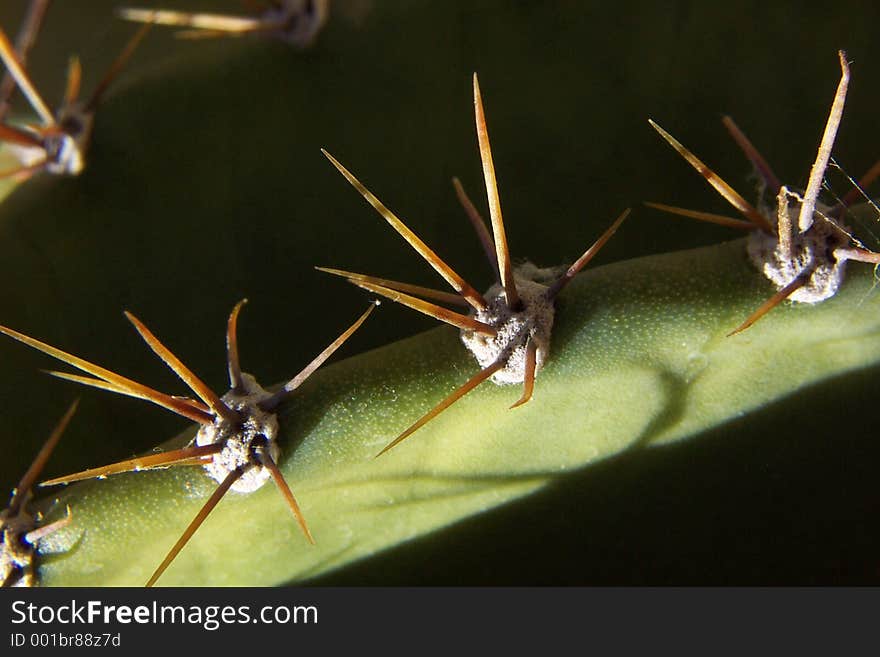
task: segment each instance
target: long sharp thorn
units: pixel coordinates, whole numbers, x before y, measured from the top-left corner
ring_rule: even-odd
[[[60,530],[69,525],[72,519],[71,509],[67,505],[65,517],[53,522],[37,528],[25,534],[24,538],[29,544],[34,545],[43,538],[52,534]]]
[[[42,148],[42,143],[36,136],[31,133],[0,122],[0,140],[27,147]]]
[[[300,526],[303,533],[309,542],[314,545],[315,541],[308,527],[305,519],[291,489],[290,488],[277,465],[268,453],[264,453],[261,460],[262,464],[268,469],[279,490],[282,494]]]
[[[199,29],[185,30],[181,30],[174,33],[175,38],[183,40],[204,40],[227,37],[237,37],[249,34],[257,33],[263,30],[269,30],[265,26],[259,25],[255,25],[253,29],[236,31]]]
[[[484,310],[487,305],[482,295],[462,278],[416,235],[374,195],[325,149],[321,149],[323,153],[328,159],[346,179],[374,208],[448,283],[454,289],[473,307],[477,310]]]
[[[80,61],[77,56],[72,56],[69,61],[66,85],[64,96],[64,101],[67,106],[72,105],[78,99],[81,87],[82,70]]]
[[[181,30],[174,33],[175,38],[186,40],[193,40],[208,39],[226,37],[237,37],[253,35],[258,35],[262,33],[271,33],[285,28],[285,20],[268,21],[261,19],[241,19],[241,20],[250,22],[250,25],[242,24],[231,29],[215,29],[201,28]]]
[[[548,299],[554,299],[559,293],[574,277],[601,249],[614,234],[622,223],[630,215],[630,209],[625,209],[612,224],[584,253],[580,258],[571,265],[565,273],[550,286],[545,294]]]
[[[174,33],[175,38],[183,40],[206,40],[214,38],[219,38],[224,37],[235,36],[237,34],[219,30],[206,30],[194,29],[192,30],[181,30]]]
[[[37,39],[44,17],[51,0],[32,0],[29,4],[27,12],[16,39],[15,50],[19,64],[24,68],[29,53]],[[0,120],[8,113],[17,82],[11,73],[6,73],[0,83]]]
[[[777,196],[776,210],[777,218],[777,247],[783,258],[788,259],[793,259],[792,248],[792,241],[793,237],[792,233],[791,216],[789,209],[792,196],[787,187],[783,186],[780,190]]]
[[[479,372],[443,400],[383,448],[374,458],[377,458],[387,452],[407,438],[458,400],[490,377],[496,372],[504,367],[504,362],[498,361]]]
[[[648,119],[650,124],[695,170],[699,172],[713,188],[739,212],[756,226],[769,234],[775,234],[775,230],[766,217],[762,215],[738,193],[705,164],[673,137],[652,120]]]
[[[766,160],[743,132],[739,128],[730,116],[723,116],[722,122],[734,140],[761,176],[774,195],[777,194],[782,184]]]
[[[381,295],[393,301],[406,306],[451,325],[466,330],[471,330],[490,335],[496,335],[495,328],[472,317],[455,312],[429,302],[383,286],[377,285],[362,279],[349,279],[351,283],[371,292]]]
[[[53,370],[43,370],[48,374],[54,377],[118,394],[152,402],[187,418],[202,424],[212,424],[213,416],[205,405],[200,402],[187,398],[175,397],[156,391],[151,390],[149,395],[137,390],[133,390],[122,386],[99,379]]]
[[[93,111],[101,101],[109,86],[126,65],[145,36],[152,26],[151,23],[147,23],[136,32],[113,62],[108,70],[95,89],[88,101],[84,107],[86,111]]]
[[[213,417],[209,414],[200,412],[195,408],[181,409],[169,401],[174,398],[68,353],[47,344],[6,327],[0,326],[1,333],[46,354],[105,381],[120,390],[111,390],[110,386],[105,389],[148,400],[155,404],[173,411],[203,424],[212,424]]]
[[[247,299],[241,299],[234,307],[229,317],[227,327],[227,351],[228,369],[231,389],[235,391],[241,391],[242,387],[242,374],[240,364],[237,334],[237,326],[239,313],[243,305],[247,303]]]
[[[251,32],[265,28],[266,23],[260,19],[205,13],[191,13],[169,10],[154,10],[130,8],[117,9],[117,16],[124,20],[157,25],[187,27],[196,30],[204,30],[229,34],[244,33]]]
[[[695,219],[728,227],[745,230],[753,230],[755,227],[752,222],[742,220],[717,214],[683,208],[681,207],[652,202],[644,202],[644,205],[664,212]]]
[[[45,126],[55,126],[55,119],[51,111],[36,90],[29,77],[20,63],[13,47],[4,31],[0,28],[0,55],[9,72],[13,77],[21,90]]]
[[[125,316],[132,324],[147,344],[190,389],[210,408],[212,412],[226,420],[234,423],[240,420],[238,414],[232,410],[202,381],[177,358],[138,318],[128,311],[124,311]]]
[[[477,235],[499,284],[501,280],[495,248],[488,228],[483,218],[470,199],[463,187],[460,181],[457,177],[453,177],[452,182],[458,199],[477,234]]]
[[[510,407],[512,409],[520,406],[530,401],[533,394],[536,374],[537,356],[537,346],[533,340],[529,340],[526,350],[526,357],[524,377],[523,393],[519,400]]]
[[[839,248],[834,251],[834,255],[837,261],[848,260],[852,260],[871,264],[880,265],[880,254],[863,248]]]
[[[349,282],[362,281],[394,290],[409,293],[423,297],[451,304],[467,306],[467,302],[458,294],[441,291],[425,287],[353,272],[330,268],[320,267],[314,267],[319,271],[346,278]]]
[[[500,200],[483,105],[477,74],[473,75],[473,87],[476,127],[483,172],[487,194],[497,262],[500,276],[509,308],[516,310],[520,308],[521,302],[515,284],[502,216]]]
[[[158,567],[145,585],[148,588],[152,587],[191,538],[232,485],[242,476],[243,472],[242,468],[237,468],[228,475],[206,502]]]
[[[335,352],[363,323],[379,303],[374,301],[363,314],[345,331],[329,345],[299,373],[289,381],[271,397],[260,405],[263,409],[272,411],[291,393],[297,388]]]
[[[800,232],[804,232],[812,225],[815,207],[832,151],[844,109],[845,101],[850,75],[849,67],[844,51],[840,50],[839,55],[841,70],[841,76],[829,114],[817,153],[816,159],[811,169],[807,187],[803,198],[798,217],[798,225]]]
[[[219,443],[200,446],[194,446],[151,455],[133,458],[45,481],[38,484],[42,487],[71,483],[88,479],[101,478],[120,473],[131,472],[182,465],[199,465],[208,461],[208,457],[222,450],[223,445]]]
[[[14,516],[18,514],[36,480],[39,476],[77,409],[79,402],[78,398],[71,405],[57,424],[18,484],[9,506],[9,515]]]
[[[217,14],[198,13],[188,14],[179,11],[180,17],[168,16],[169,20],[163,24],[173,24],[186,25],[192,28],[175,32],[174,37],[182,39],[207,39],[221,37],[235,37],[284,31],[292,20],[297,19],[296,12],[301,10],[292,7],[289,3],[271,2],[272,7],[283,14],[271,21],[265,17],[252,18]],[[327,12],[326,5],[330,0],[321,0],[316,11],[323,14]],[[155,13],[174,14],[175,12],[164,11]],[[319,22],[323,22],[324,18],[319,18]],[[179,23],[172,22],[179,19]],[[126,10],[130,12],[139,10]]]
[[[809,275],[801,275],[781,289],[766,301],[751,315],[735,329],[726,335],[730,337],[747,329],[796,291],[807,283],[809,279]]]

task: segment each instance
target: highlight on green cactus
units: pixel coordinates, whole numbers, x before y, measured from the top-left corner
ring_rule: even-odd
[[[43,376],[46,358],[5,339],[0,344],[5,423],[1,429],[16,482],[34,450],[10,439],[54,411],[53,396],[68,393],[70,380],[99,390],[85,393],[72,441],[62,441],[49,464],[43,499],[12,502],[28,512],[33,527],[15,532],[33,560],[13,573],[14,582],[56,586],[220,586],[352,581],[345,573],[455,536],[462,529],[520,508],[514,531],[540,536],[545,495],[623,463],[642,464],[668,449],[680,450],[686,463],[704,438],[880,367],[880,329],[874,271],[856,267],[821,304],[781,303],[822,262],[803,258],[803,236],[830,228],[832,266],[853,259],[875,263],[873,251],[853,236],[878,220],[872,207],[854,207],[872,176],[837,199],[821,190],[848,81],[847,59],[828,129],[805,193],[783,184],[732,121],[724,121],[773,194],[753,206],[682,146],[679,151],[749,222],[724,216],[726,225],[750,230],[748,238],[676,251],[686,233],[659,229],[638,211],[590,268],[578,273],[623,222],[607,220],[644,195],[637,183],[626,194],[586,176],[570,205],[550,170],[574,126],[584,126],[585,150],[632,137],[653,110],[637,92],[639,120],[596,134],[597,119],[573,85],[559,85],[560,102],[547,103],[547,89],[530,94],[488,54],[491,46],[515,54],[535,16],[518,8],[487,42],[462,37],[472,50],[458,61],[400,58],[401,49],[466,24],[479,11],[456,3],[376,6],[368,29],[325,20],[327,3],[284,3],[318,7],[322,37],[315,49],[288,48],[278,22],[236,31],[243,39],[222,39],[215,15],[126,10],[121,17],[180,26],[184,34],[154,28],[106,97],[91,136],[88,164],[78,176],[26,176],[0,205],[0,260],[2,333],[81,370]],[[357,159],[423,241],[348,173],[349,182],[448,280],[456,295],[423,286],[421,259],[404,263],[398,239],[362,217],[362,204],[322,162],[319,146]],[[754,268],[755,234],[783,249],[786,224],[799,269],[781,283]],[[117,331],[121,308],[132,308],[162,329],[162,343],[133,314],[128,316],[145,342],[189,388],[150,370],[156,363]],[[490,150],[480,94],[474,95],[480,158],[473,158],[473,116],[466,108],[467,78],[475,68],[492,84],[494,155]],[[552,330],[533,317],[514,322],[533,282],[550,297]],[[515,323],[514,340],[488,349],[477,373],[460,331],[482,341]],[[428,330],[420,317],[388,304],[360,329],[377,294],[422,309],[454,326]],[[361,272],[379,259],[389,279],[333,269],[361,289],[329,285],[314,266],[339,263]],[[242,343],[248,345],[248,368],[279,385],[257,384],[238,364],[238,298],[252,300]],[[582,499],[555,518],[560,530],[590,536],[595,527],[578,524]],[[489,227],[463,189],[477,177],[487,186]],[[318,368],[355,331],[367,351]],[[485,294],[462,282],[484,268],[487,254],[497,283]],[[815,408],[817,433],[840,427],[840,410]],[[459,200],[478,235],[482,251],[459,232]],[[370,302],[369,310],[328,348],[325,342],[352,321],[352,307]],[[478,384],[508,369],[519,390]],[[127,42],[131,33],[107,11],[112,38]],[[581,61],[559,62],[561,79],[580,77]],[[475,553],[502,553],[505,543],[490,535]],[[506,238],[524,255],[550,268],[512,261]],[[218,365],[222,333],[213,329],[226,316],[226,363]],[[455,272],[425,244],[457,254]],[[14,117],[11,130],[37,139],[27,120]],[[24,62],[17,45],[6,40],[6,62]],[[665,205],[661,208],[713,221],[716,215]],[[73,66],[67,91],[79,87],[79,66]],[[775,430],[761,442],[769,452],[781,434]],[[288,376],[318,351],[319,356],[291,381]],[[505,308],[487,320],[485,310],[496,301]],[[601,238],[581,256],[585,235]],[[172,411],[174,417],[154,412],[144,400]],[[211,392],[228,375],[229,393]],[[388,451],[418,428],[419,437]],[[164,344],[187,356],[186,367]],[[597,494],[588,517],[605,503]],[[534,561],[554,559],[551,547]],[[792,217],[807,213],[807,228]]]

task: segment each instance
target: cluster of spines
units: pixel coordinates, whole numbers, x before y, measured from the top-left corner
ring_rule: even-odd
[[[228,473],[147,583],[152,586],[227,491],[235,487],[254,468],[263,469],[274,480],[309,541],[315,542],[296,500],[272,455],[279,452],[274,436],[256,433],[232,456],[242,461],[233,467],[228,462],[209,470],[250,422],[248,411],[273,417],[277,407],[352,335],[378,304],[371,304],[358,320],[298,374],[272,394],[265,391],[240,369],[237,339],[237,320],[244,300],[234,307],[227,324],[227,345],[230,391],[222,399],[192,372],[133,314],[125,313],[145,342],[188,386],[196,398],[168,395],[11,329],[0,327],[0,332],[79,369],[86,375],[55,371],[49,374],[80,384],[149,401],[199,424],[202,428],[197,436],[209,442],[162,453],[139,457],[41,482],[44,487],[125,472],[179,465],[203,465],[214,476],[226,466]],[[0,28],[0,56],[7,70],[0,86],[0,140],[15,148],[22,164],[0,173],[0,177],[27,178],[40,171],[77,176],[84,168],[95,110],[153,24],[186,25],[189,29],[177,35],[184,38],[229,35],[280,36],[293,45],[307,46],[326,20],[329,0],[281,0],[271,3],[261,15],[252,18],[153,10],[119,10],[120,17],[143,23],[86,100],[80,100],[82,71],[77,57],[70,60],[62,105],[53,113],[26,72],[25,63],[46,15],[51,0],[31,0],[14,45]],[[35,480],[73,412],[72,408],[18,487],[3,518],[21,515]],[[20,90],[42,124],[16,127],[6,120],[15,90]],[[40,537],[63,526],[60,522],[22,534],[20,521],[15,528],[22,541],[35,544]],[[13,531],[4,524],[4,538]],[[235,407],[223,400],[232,397]]]
[[[859,244],[840,222],[844,212],[860,193],[880,175],[880,161],[870,168],[851,192],[826,212],[818,207],[818,201],[843,113],[850,77],[850,69],[845,53],[839,50],[841,76],[803,196],[791,191],[784,185],[763,156],[733,120],[727,116],[722,119],[723,124],[758,173],[765,188],[771,190],[776,201],[776,218],[769,217],[743,198],[737,191],[677,140],[651,119],[651,125],[744,219],[737,218],[657,203],[645,203],[650,207],[686,217],[765,235],[775,242],[782,258],[793,262],[799,256],[793,244],[793,236],[805,235],[818,222],[831,233],[836,233],[846,245],[829,244],[826,259],[834,267],[851,260],[880,265],[880,255]],[[734,335],[747,329],[778,305],[808,285],[818,266],[814,263],[778,287],[777,291],[727,335]],[[797,220],[792,222],[788,204],[791,197],[799,203]],[[823,300],[835,292],[835,288],[825,295],[819,294],[812,303]]]
[[[532,332],[538,323],[522,296],[508,248],[494,166],[477,75],[473,75],[476,129],[487,195],[491,229],[483,219],[457,179],[453,179],[455,191],[482,244],[495,275],[505,309],[503,321],[520,314],[526,329],[492,361],[390,442],[379,454],[387,452],[480,384],[508,367],[513,348],[523,347],[522,393],[511,409],[532,399],[539,364],[539,342]],[[464,280],[329,153],[323,151],[329,160],[381,215],[455,290],[455,294],[373,276],[320,267],[374,294],[384,296],[468,332],[497,338],[502,320],[492,321],[477,319],[491,306],[486,296]],[[2,333],[78,368],[89,376],[53,371],[54,376],[119,394],[145,399],[205,426],[242,424],[243,416],[201,381],[130,312],[125,314],[151,349],[190,387],[197,400],[164,394],[6,327],[0,327]],[[0,122],[0,139],[27,147],[45,147],[45,139],[63,131],[60,116],[78,101],[81,71],[75,58],[69,67],[64,106],[57,116],[50,112],[25,73],[23,63],[31,41],[21,37],[15,47],[0,30],[0,52],[14,81],[23,92],[45,125],[25,130]],[[183,36],[216,36],[225,29],[236,35],[280,30],[280,23],[240,23],[211,16],[199,18],[177,12],[123,10],[123,17],[145,22],[81,109],[91,115],[112,80],[129,58],[152,23],[188,26]],[[655,203],[651,207],[735,228],[765,232],[784,244],[792,226],[770,220],[652,120],[651,124],[745,219],[739,219]],[[254,441],[253,462],[230,470],[147,583],[153,585],[220,500],[252,466],[265,468],[278,486],[310,543],[314,541],[299,506],[267,447],[271,438]],[[208,465],[227,445],[221,441],[133,459],[45,481],[41,485],[59,484],[124,472],[176,465]],[[804,233],[816,218],[831,220],[816,210],[818,196],[842,112],[849,76],[848,64],[841,52],[842,77],[808,185],[800,203],[797,228]],[[274,393],[254,404],[270,414],[361,325],[374,307],[370,308],[301,372]],[[627,217],[628,209],[560,276],[542,292],[542,299],[552,306],[558,294],[597,253]],[[234,307],[227,324],[227,352],[231,394],[247,396],[248,390],[239,363],[236,329],[242,301]],[[723,123],[771,189],[784,189],[768,163],[728,116]],[[21,510],[23,485],[28,492],[75,407],[72,407],[18,487],[9,508]],[[741,332],[808,282],[804,274],[783,287],[730,334]],[[880,264],[880,256],[857,244],[835,252],[841,258]],[[48,1],[35,2],[25,24],[38,26]],[[34,541],[66,524],[67,519],[43,527],[29,535]],[[31,173],[50,164],[48,158],[5,174]],[[880,162],[859,181],[864,187],[880,174]],[[10,84],[6,80],[0,87],[2,107],[8,106]],[[468,315],[438,305],[435,301],[472,309]],[[841,213],[852,200],[847,196],[833,212]],[[317,3],[323,12],[327,3]]]
[[[229,405],[188,368],[134,315],[126,311],[125,315],[151,349],[194,393],[197,399],[168,395],[7,327],[0,326],[1,333],[78,369],[89,376],[54,371],[48,373],[60,378],[115,393],[146,400],[207,427],[234,434],[249,417]],[[262,441],[253,440],[253,460],[230,470],[156,570],[146,585],[151,586],[165,570],[228,490],[251,468],[265,468],[278,487],[308,540],[315,542],[292,492],[265,443],[271,437],[264,437]],[[201,445],[193,445],[162,453],[138,457],[44,481],[41,486],[64,484],[121,473],[185,465],[207,466],[227,445],[225,440]],[[261,411],[271,414],[361,326],[375,307],[372,303],[359,318],[294,377],[274,392],[263,395],[253,403]],[[230,394],[247,397],[248,392],[244,375],[240,367],[237,334],[238,314],[246,300],[241,300],[233,309],[227,323],[227,359],[230,382]]]
[[[324,150],[324,154],[343,176],[365,199],[454,290],[455,294],[368,275],[322,267],[318,270],[346,278],[349,282],[372,293],[378,294],[458,328],[464,332],[473,332],[493,338],[497,336],[501,322],[511,316],[523,315],[523,335],[513,337],[514,346],[525,348],[524,367],[518,380],[524,385],[522,395],[510,408],[521,406],[532,398],[538,367],[538,341],[527,331],[539,322],[523,299],[517,284],[505,230],[495,169],[478,77],[473,75],[473,91],[476,131],[488,202],[491,231],[457,178],[452,180],[456,194],[482,245],[501,291],[500,297],[506,312],[503,318],[495,317],[486,322],[478,318],[488,316],[489,303],[486,298],[444,261],[334,157]],[[381,450],[377,457],[394,447],[486,380],[491,378],[508,365],[511,356],[510,349],[503,349],[488,364],[407,428]],[[598,252],[617,230],[629,214],[628,210],[623,212],[599,238],[542,293],[542,300],[552,306],[558,294]],[[434,300],[471,308],[471,315],[466,315],[438,305]]]
[[[0,512],[0,587],[34,586],[38,580],[35,555],[42,539],[62,529],[70,523],[71,513],[68,506],[65,517],[50,523],[43,523],[40,515],[31,512],[27,507],[32,496],[32,490],[52,453],[66,429],[78,406],[78,400],[73,402],[54,428],[12,493],[8,506]]]

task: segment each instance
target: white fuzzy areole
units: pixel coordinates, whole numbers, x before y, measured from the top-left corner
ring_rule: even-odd
[[[44,138],[43,142],[45,151],[45,155],[48,159],[46,169],[53,174],[74,176],[80,174],[85,167],[85,155],[90,142],[94,120],[94,112],[86,111],[78,104],[60,109],[58,119],[58,126],[62,129],[61,133]]]
[[[548,286],[534,280],[549,280],[552,270],[540,269],[528,262],[514,270],[515,282],[523,307],[520,312],[513,313],[508,306],[503,288],[498,284],[493,285],[484,295],[488,305],[485,310],[470,313],[474,318],[495,328],[498,333],[494,336],[470,330],[462,330],[460,336],[463,343],[474,356],[483,369],[500,360],[506,364],[492,376],[490,380],[499,385],[517,384],[524,382],[526,365],[526,346],[530,338],[536,346],[536,372],[541,368],[548,354],[555,312],[553,301],[546,298]]]
[[[85,155],[90,142],[94,120],[94,113],[85,111],[78,104],[60,109],[58,122],[59,132],[44,137],[34,134],[40,139],[42,146],[25,146],[14,144],[6,145],[24,167],[29,167],[45,160],[45,170],[53,174],[74,176],[80,174],[85,168]]]
[[[835,250],[847,246],[850,242],[847,228],[836,224],[828,218],[830,209],[820,207],[816,219],[808,230],[802,233],[792,229],[790,254],[785,253],[776,235],[771,235],[759,230],[752,231],[748,243],[748,254],[755,265],[778,289],[782,289],[804,273],[812,272],[806,284],[795,291],[788,297],[791,301],[814,304],[829,298],[836,294],[844,278],[846,261],[835,256]],[[800,207],[800,203],[793,203],[789,209],[790,216],[796,217]]]
[[[83,171],[85,166],[85,160],[83,151],[75,139],[68,135],[63,134],[46,139],[46,151],[49,155],[46,166],[46,170],[57,175],[77,175]]]
[[[251,448],[253,441],[262,435],[266,439],[270,457],[277,462],[281,449],[277,446],[278,424],[276,415],[259,407],[259,403],[270,398],[272,394],[263,389],[250,374],[242,373],[243,394],[237,394],[232,391],[227,392],[221,399],[227,406],[241,414],[243,421],[239,427],[218,416],[213,424],[201,426],[194,440],[198,446],[224,443],[223,449],[212,457],[212,461],[204,466],[209,475],[220,484],[238,467],[244,468],[244,472],[230,489],[240,493],[250,493],[262,487],[271,475],[268,469],[254,459]]]

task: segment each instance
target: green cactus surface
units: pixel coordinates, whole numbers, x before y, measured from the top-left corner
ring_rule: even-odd
[[[877,553],[874,421],[880,333],[875,275],[870,266],[852,262],[840,294],[816,306],[784,304],[741,335],[726,335],[775,291],[750,263],[737,231],[666,216],[640,205],[645,200],[731,213],[646,123],[653,117],[748,197],[747,164],[717,119],[732,114],[787,184],[804,185],[839,76],[837,48],[848,50],[854,77],[834,156],[855,177],[873,162],[880,52],[870,11],[854,2],[831,11],[779,4],[582,7],[584,3],[354,2],[335,2],[328,27],[308,51],[256,39],[183,41],[154,28],[99,108],[85,172],[77,178],[36,177],[13,188],[0,204],[0,322],[172,395],[188,392],[149,351],[121,314],[131,310],[216,392],[226,392],[225,321],[233,304],[247,297],[238,328],[243,369],[267,387],[293,376],[363,311],[370,296],[313,268],[336,267],[441,288],[442,282],[319,154],[325,147],[477,289],[488,288],[493,276],[448,181],[458,175],[484,214],[485,200],[473,121],[471,74],[479,73],[513,261],[553,266],[571,263],[627,206],[634,212],[597,258],[560,296],[551,351],[529,404],[510,411],[521,390],[485,383],[389,453],[372,458],[385,444],[478,370],[454,331],[388,302],[282,407],[282,467],[317,541],[310,546],[272,483],[250,495],[229,493],[159,581],[160,585],[268,585],[309,583],[876,582]],[[37,493],[48,522],[71,508],[71,525],[41,542],[43,585],[143,585],[216,485],[198,467],[126,474]],[[78,394],[83,402],[44,473],[48,478],[191,440],[195,428],[149,404],[53,380],[40,371],[58,364],[6,338],[0,341],[1,490],[14,487],[51,423]],[[80,52],[88,91],[135,28],[112,17],[114,1],[79,9],[55,2],[29,67],[51,106],[60,97],[68,55]],[[847,220],[869,248],[877,249],[877,213],[870,206]],[[833,169],[828,201],[851,190],[850,181]],[[3,6],[0,24],[11,33],[19,14]],[[736,38],[746,16],[754,37],[747,45]],[[821,42],[798,48],[807,31]]]

